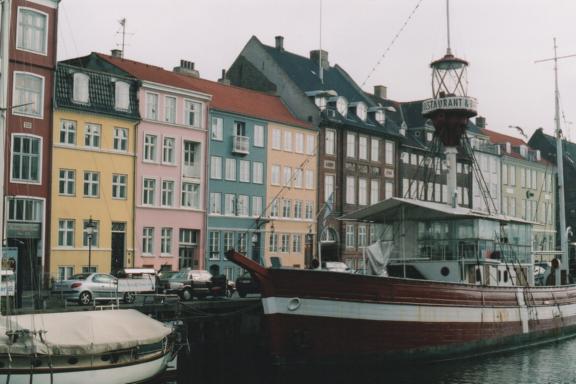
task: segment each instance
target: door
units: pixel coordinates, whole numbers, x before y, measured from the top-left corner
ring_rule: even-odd
[[[124,268],[125,246],[125,237],[126,239],[125,228],[126,224],[124,223],[112,222],[111,247],[111,274],[115,275],[118,271]]]

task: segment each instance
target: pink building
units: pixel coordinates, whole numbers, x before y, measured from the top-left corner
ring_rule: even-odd
[[[108,62],[127,74],[135,77],[142,81],[138,96],[141,120],[137,130],[137,146],[135,186],[135,245],[134,266],[139,267],[149,267],[176,270],[186,267],[203,268],[206,219],[205,209],[206,173],[206,145],[208,110],[211,96],[187,87],[186,76],[196,76],[192,63],[182,62],[177,74],[161,68],[115,57],[98,54],[99,58]]]

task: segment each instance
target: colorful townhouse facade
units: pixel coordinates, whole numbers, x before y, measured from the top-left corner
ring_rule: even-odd
[[[50,229],[50,151],[52,139],[52,102],[54,70],[56,65],[56,42],[58,19],[58,0],[14,0],[3,3],[2,37],[6,43],[2,55],[2,72],[7,74],[2,81],[3,103],[7,109],[3,116],[5,125],[4,147],[3,192],[4,222],[2,226],[2,241],[6,246],[16,249],[19,266],[18,271],[18,289],[36,289],[47,281],[45,272],[49,270]]]
[[[353,268],[359,268],[362,261],[362,250],[370,241],[370,225],[366,223],[344,222],[336,219],[342,215],[397,194],[398,180],[397,163],[399,134],[397,125],[390,119],[386,118],[386,108],[372,101],[339,65],[330,65],[327,52],[322,50],[311,51],[309,58],[285,51],[283,36],[277,36],[274,46],[263,45],[255,36],[250,39],[232,65],[227,76],[234,85],[278,94],[296,117],[311,124],[318,129],[318,176],[316,180],[318,200],[316,211],[320,245],[320,257],[322,261],[337,260],[345,261]]]
[[[94,53],[83,60],[90,67],[101,67],[137,79],[140,83],[138,94],[141,121],[138,127],[136,144],[135,191],[135,247],[134,266],[170,270],[178,270],[183,268],[204,269],[204,243],[206,223],[206,182],[207,130],[208,113],[211,96],[195,87],[193,82],[196,75],[192,63],[184,61],[172,72],[159,67],[124,59],[117,53],[112,56]]]
[[[134,265],[134,198],[136,147],[136,130],[139,118],[137,97],[138,84],[133,78],[87,69],[72,60],[57,64],[55,86],[52,146],[51,193],[51,254],[50,277],[55,280],[64,280],[77,273],[91,272],[114,273],[122,268]]]
[[[532,247],[535,254],[535,259],[549,261],[554,258],[556,247],[556,174],[557,170],[554,164],[544,159],[539,149],[534,149],[521,139],[486,129],[481,130],[488,137],[492,143],[500,146],[500,150],[502,157],[501,182],[501,210],[502,214],[521,218],[535,223],[533,229]]]

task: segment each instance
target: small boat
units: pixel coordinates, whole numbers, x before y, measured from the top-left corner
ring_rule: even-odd
[[[0,318],[0,382],[15,384],[59,384],[98,383],[115,384],[138,383],[159,376],[173,357],[174,345],[172,338],[172,328],[135,310],[103,310],[95,311],[17,315]]]

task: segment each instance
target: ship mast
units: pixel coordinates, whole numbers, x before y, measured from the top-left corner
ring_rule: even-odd
[[[448,196],[446,200],[451,207],[456,207],[458,199],[457,192],[457,148],[466,130],[469,118],[476,115],[476,100],[467,95],[467,70],[468,62],[458,58],[452,54],[450,43],[450,23],[449,0],[446,0],[447,48],[445,56],[431,63],[432,73],[432,99],[424,100],[422,114],[432,120],[435,130],[435,135],[439,137],[444,146],[448,166],[447,183]]]
[[[563,167],[562,131],[560,124],[559,90],[558,83],[558,60],[572,57],[576,57],[576,54],[574,54],[558,57],[557,52],[556,38],[554,38],[554,57],[552,58],[535,61],[535,63],[554,61],[555,99],[555,118],[556,156],[558,179],[557,185],[559,201],[559,227],[561,259],[560,268],[556,268],[556,285],[561,285],[561,281],[562,271],[567,271],[568,265],[568,244],[566,223],[565,210],[564,174]]]

